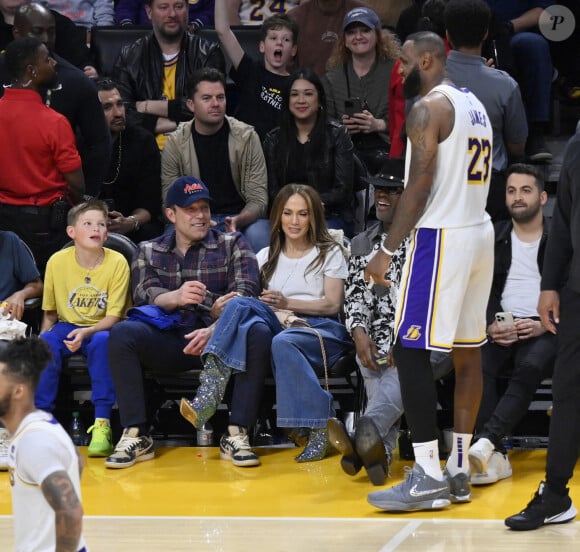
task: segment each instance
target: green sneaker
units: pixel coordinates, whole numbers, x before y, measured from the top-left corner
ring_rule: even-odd
[[[112,441],[112,431],[110,425],[104,420],[99,420],[88,429],[86,433],[92,433],[92,437],[88,449],[88,457],[106,457],[110,455],[114,449]]]

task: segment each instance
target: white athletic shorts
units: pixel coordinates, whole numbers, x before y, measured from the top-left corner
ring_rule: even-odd
[[[486,311],[493,276],[494,256],[494,232],[492,223],[488,221],[482,224],[468,227],[440,229],[420,228],[414,230],[409,244],[398,297],[395,322],[395,331],[404,347],[442,351],[449,351],[455,347],[474,347],[483,345],[486,341]]]

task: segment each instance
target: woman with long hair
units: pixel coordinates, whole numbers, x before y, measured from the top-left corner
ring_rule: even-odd
[[[390,31],[382,29],[379,17],[371,8],[359,7],[347,12],[343,22],[343,32],[336,44],[331,57],[327,65],[328,71],[322,80],[326,93],[326,104],[329,116],[339,119],[348,128],[357,153],[372,174],[377,173],[389,154],[388,113],[388,97],[389,83],[394,62],[398,58],[400,50],[398,39]]]
[[[325,377],[325,370],[354,347],[343,324],[338,321],[337,316],[342,307],[347,269],[342,249],[328,232],[324,217],[323,205],[317,192],[309,185],[289,184],[281,189],[274,202],[271,213],[271,245],[257,254],[264,288],[259,298],[236,297],[227,303],[202,354],[204,369],[200,378],[201,384],[193,400],[182,399],[181,412],[195,427],[200,428],[215,412],[221,401],[232,370],[253,369],[245,364],[248,329],[254,324],[265,324],[272,334],[271,347],[272,367],[276,383],[277,424],[281,427],[309,429],[309,440],[303,452],[295,459],[299,462],[319,460],[325,457],[330,447],[326,428],[329,417],[333,416],[332,395],[320,385],[318,377]],[[220,445],[222,457],[228,453],[223,436]]]
[[[353,172],[353,145],[347,129],[338,122],[328,118],[325,107],[326,101],[324,88],[319,77],[311,69],[300,69],[291,76],[287,88],[283,91],[280,127],[274,129],[267,134],[263,145],[267,164],[269,197],[271,204],[281,187],[289,183],[301,183],[310,185],[318,191],[322,200],[326,220],[329,227],[343,229],[347,235],[351,234],[354,217]]]

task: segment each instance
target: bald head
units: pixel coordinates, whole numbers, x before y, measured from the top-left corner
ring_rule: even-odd
[[[410,35],[405,42],[401,50],[399,73],[403,79],[403,94],[407,100],[419,95],[423,96],[445,78],[446,60],[446,50],[442,39],[436,33],[425,31]]]
[[[446,50],[444,42],[440,36],[433,32],[427,31],[413,33],[407,37],[407,41],[411,42],[417,56],[420,56],[427,52],[429,53],[441,63],[445,64],[446,60]]]
[[[55,24],[53,15],[48,9],[40,4],[34,3],[25,3],[17,9],[14,19],[14,23],[13,34],[15,38],[33,37],[37,38],[47,45],[49,49],[53,50],[55,41]]]

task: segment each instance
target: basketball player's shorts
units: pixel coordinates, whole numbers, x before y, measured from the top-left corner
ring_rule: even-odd
[[[456,347],[477,347],[486,343],[486,310],[492,282],[494,261],[494,231],[491,221],[469,227],[440,229],[420,228],[413,231],[402,276],[395,318],[395,332],[404,347],[442,351],[448,351]]]

